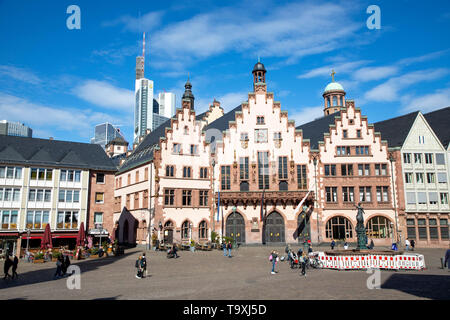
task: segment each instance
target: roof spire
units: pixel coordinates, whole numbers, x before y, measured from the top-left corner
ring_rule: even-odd
[[[336,74],[333,68],[331,73],[332,81],[333,82],[335,82],[334,77],[335,73]]]

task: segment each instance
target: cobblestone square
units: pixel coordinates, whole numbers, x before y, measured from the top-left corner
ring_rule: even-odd
[[[233,251],[233,258],[224,257],[222,251],[181,251],[179,259],[167,259],[165,252],[148,251],[149,277],[144,279],[136,279],[134,265],[138,255],[146,250],[139,248],[127,249],[124,256],[72,261],[81,268],[81,290],[69,290],[66,285],[67,277],[53,281],[55,263],[34,264],[19,262],[19,280],[0,280],[0,299],[171,299],[190,300],[203,299],[207,300],[256,299],[281,300],[304,299],[315,300],[319,299],[328,300],[340,299],[349,300],[367,299],[374,300],[445,299],[450,299],[450,271],[441,269],[440,257],[445,253],[445,249],[417,249],[416,252],[424,254],[427,268],[422,271],[381,271],[381,289],[367,289],[367,280],[370,275],[365,271],[342,271],[319,269],[309,269],[306,278],[300,275],[299,269],[290,269],[286,262],[280,262],[277,268],[279,273],[272,275],[268,258],[273,248],[283,254],[285,248],[257,247],[242,247]],[[328,250],[327,246],[319,250]]]

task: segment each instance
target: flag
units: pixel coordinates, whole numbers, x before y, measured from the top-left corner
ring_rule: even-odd
[[[260,221],[263,221],[264,217],[264,212],[263,214],[264,210],[263,212],[264,208],[264,197],[265,189],[263,189],[263,191],[261,201],[260,216]]]
[[[219,222],[219,218],[220,206],[220,191],[218,191],[218,195],[217,210],[217,222]]]
[[[296,208],[294,212],[294,216],[295,215],[299,212],[300,212],[300,210],[304,202],[308,196],[311,191],[308,191],[304,198],[301,200],[299,204]]]

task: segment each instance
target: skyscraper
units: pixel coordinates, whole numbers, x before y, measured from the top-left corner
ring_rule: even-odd
[[[121,132],[120,133],[120,129],[116,128],[111,124],[107,122],[105,123],[99,124],[95,126],[95,133],[94,138],[91,139],[91,143],[101,145],[105,150],[105,147],[109,142],[118,137],[122,138],[124,141],[125,139]]]
[[[5,120],[1,120],[0,123],[0,135],[19,136],[28,137],[32,138],[32,129],[25,125],[25,124],[18,122],[12,122]]]
[[[175,94],[168,92],[160,92],[158,95],[159,113],[158,111],[159,115],[169,118],[173,116],[175,113],[175,107],[176,101]]]

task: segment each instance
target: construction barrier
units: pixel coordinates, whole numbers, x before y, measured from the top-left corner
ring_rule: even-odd
[[[372,268],[392,270],[422,270],[426,268],[424,256],[419,254],[388,255],[378,254],[354,255],[349,252],[349,255],[328,255],[324,252],[316,252],[317,257],[322,264],[322,268],[331,269],[346,270],[365,269]]]

